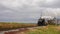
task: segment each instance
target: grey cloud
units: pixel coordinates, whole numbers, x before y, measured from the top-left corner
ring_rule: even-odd
[[[46,1],[41,4],[42,5],[38,4],[40,7],[52,8],[60,8],[60,0],[52,0],[52,2],[48,2]]]
[[[32,7],[40,7],[38,6],[42,7],[53,8],[60,8],[60,0],[2,0],[1,2],[0,0],[0,5],[2,3],[4,5],[10,8],[13,7],[11,8],[16,7],[21,7],[19,8],[25,7],[23,8]]]
[[[0,21],[17,21],[26,22],[24,21],[28,22],[32,21],[30,22],[36,22],[39,17],[40,17],[41,13],[42,10],[43,14],[44,15],[46,15],[50,16],[48,15],[52,16],[56,16],[55,13],[56,11],[57,16],[60,16],[60,12],[59,14],[60,8],[60,6],[59,2],[60,4],[59,0],[58,0],[51,2],[47,3],[47,1],[45,0],[28,0],[30,1],[26,0],[15,0],[17,1],[13,0],[4,0],[0,1]],[[56,9],[59,8],[59,10]],[[54,11],[55,11],[55,12],[54,13]]]

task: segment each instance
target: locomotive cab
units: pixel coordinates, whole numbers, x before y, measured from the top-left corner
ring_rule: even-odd
[[[38,26],[43,26],[47,25],[45,21],[45,19],[41,19],[41,17],[38,21]]]

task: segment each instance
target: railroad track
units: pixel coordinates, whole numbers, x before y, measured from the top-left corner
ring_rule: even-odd
[[[25,31],[29,30],[34,29],[45,27],[46,26],[40,26],[36,27],[32,27],[20,28],[11,30],[0,32],[0,34],[14,34]]]

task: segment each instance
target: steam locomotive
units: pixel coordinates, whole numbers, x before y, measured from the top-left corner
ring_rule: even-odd
[[[55,18],[56,17],[47,16],[43,16],[39,18],[38,21],[38,26],[45,26],[49,24],[50,23],[54,23],[56,21]]]

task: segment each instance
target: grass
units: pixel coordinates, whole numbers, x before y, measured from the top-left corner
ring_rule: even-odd
[[[18,23],[14,22],[16,23],[11,22],[13,23],[7,22],[0,22],[0,30],[7,30],[19,28],[23,28],[30,27],[34,27],[38,25],[31,23]]]
[[[40,27],[36,29],[29,30],[26,34],[60,34],[60,26],[48,25],[50,26],[45,26],[41,28]]]
[[[49,26],[45,26],[36,28],[28,29],[27,32],[26,30],[24,34],[60,34],[60,25],[47,25]],[[11,29],[19,28],[26,27],[33,27],[38,25],[34,24],[29,23],[31,24],[19,23],[3,23],[5,22],[2,23],[1,21],[0,26],[0,30],[4,30],[8,29],[6,30]]]
[[[59,26],[53,25],[49,25],[47,26],[39,27],[33,28],[27,29],[29,30],[23,31],[21,33],[21,31],[16,34],[60,34],[60,24]],[[12,34],[13,34],[13,33],[12,32]]]

